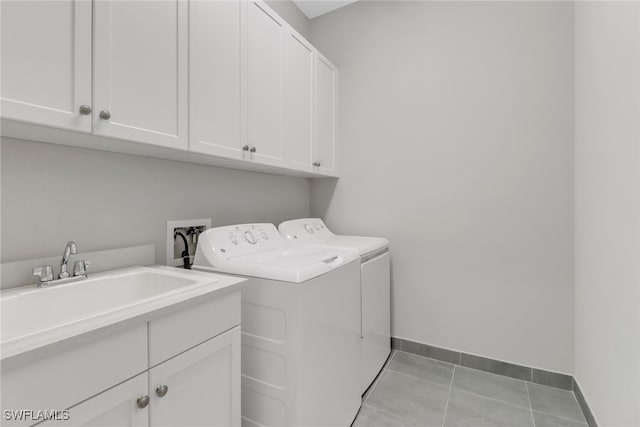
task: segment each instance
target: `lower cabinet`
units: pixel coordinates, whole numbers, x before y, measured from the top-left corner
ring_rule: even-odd
[[[238,326],[228,331],[168,360],[133,378],[109,389],[69,409],[67,420],[62,415],[58,421],[48,421],[39,425],[46,426],[101,426],[105,427],[120,426],[134,427],[161,426],[180,427],[199,426],[240,426],[240,327]]]
[[[239,326],[161,364],[149,370],[150,426],[240,426],[240,328]]]
[[[162,426],[180,427],[199,426],[241,426],[241,362],[240,291],[235,291],[207,301],[169,312],[162,316],[151,316],[148,321],[123,330],[99,334],[83,343],[15,367],[1,366],[2,378],[0,386],[3,417],[2,426],[100,426],[104,427],[127,426],[135,427]],[[6,418],[15,411],[14,419]]]
[[[67,417],[61,417],[56,421],[46,421],[38,426],[96,426],[106,427],[110,426],[133,427],[145,427],[149,425],[148,399],[144,405],[144,398],[147,394],[148,386],[148,373],[146,372],[131,379],[93,397],[69,409]],[[144,407],[140,408],[137,403]]]

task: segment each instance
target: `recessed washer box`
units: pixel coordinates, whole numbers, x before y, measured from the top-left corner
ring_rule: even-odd
[[[206,219],[178,220],[167,221],[166,246],[166,266],[183,266],[183,260],[180,255],[184,249],[184,241],[179,237],[174,240],[174,233],[178,231],[185,235],[188,245],[188,250],[191,260],[195,254],[198,235],[203,231],[211,227],[211,218]],[[198,230],[194,233],[188,232],[193,229]]]

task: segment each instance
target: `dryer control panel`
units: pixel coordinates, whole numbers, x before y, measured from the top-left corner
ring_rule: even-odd
[[[305,218],[282,222],[278,228],[281,234],[290,240],[299,242],[316,243],[323,243],[335,235],[326,227],[322,219],[316,218]]]
[[[226,260],[239,256],[242,256],[267,250],[286,246],[287,244],[274,225],[269,223],[259,223],[257,224],[245,224],[212,228],[202,233],[199,238],[198,247],[196,252],[200,252],[204,251],[211,254],[215,259]]]

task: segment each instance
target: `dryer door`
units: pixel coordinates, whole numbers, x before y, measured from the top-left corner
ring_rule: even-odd
[[[390,256],[387,252],[363,263],[361,267],[361,329],[363,362],[362,393],[368,388],[382,368],[390,352]]]

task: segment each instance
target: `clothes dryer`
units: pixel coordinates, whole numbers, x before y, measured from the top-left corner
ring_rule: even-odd
[[[361,261],[361,273],[360,277],[361,299],[358,307],[361,317],[361,341],[362,353],[361,392],[364,393],[374,380],[383,367],[391,351],[390,340],[390,265],[389,242],[386,238],[338,235],[330,231],[320,218],[308,218],[288,221],[281,223],[278,228],[281,234],[291,241],[304,244],[314,243],[323,245],[329,248],[350,249],[355,251],[359,254]]]

